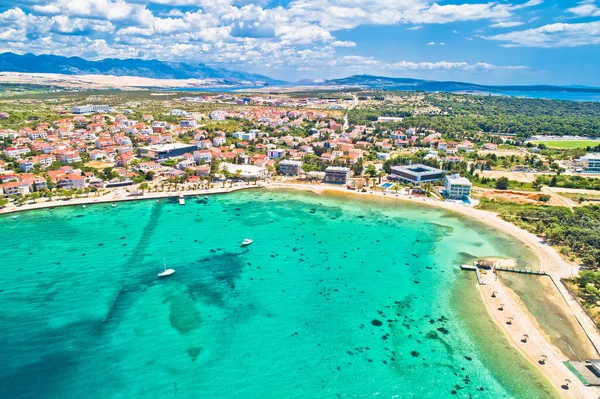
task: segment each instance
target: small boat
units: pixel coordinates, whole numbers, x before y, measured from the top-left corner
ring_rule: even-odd
[[[18,216],[13,216],[13,220],[17,220],[18,218]]]
[[[179,200],[178,200],[180,205],[185,205],[185,202],[184,195],[182,194],[179,195]]]
[[[116,207],[116,203],[112,203],[112,207],[115,208]]]
[[[204,199],[207,200],[210,198],[208,196],[204,196]]]
[[[158,274],[157,276],[160,277],[166,277],[171,275],[175,273],[175,270],[170,268],[168,270],[166,267],[166,257],[164,260],[164,271]]]
[[[82,208],[85,209],[86,207],[86,205],[82,205]]]
[[[244,239],[241,245],[244,246],[245,246],[249,245],[253,243],[253,240],[251,239],[247,238],[245,239]]]
[[[159,203],[159,200],[157,198],[156,203]]]

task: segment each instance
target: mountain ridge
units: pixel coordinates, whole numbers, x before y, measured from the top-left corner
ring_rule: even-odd
[[[286,84],[287,82],[276,80],[262,75],[220,68],[213,68],[201,63],[191,64],[180,62],[135,59],[137,58],[120,59],[110,58],[94,61],[87,60],[80,57],[66,57],[47,54],[37,55],[29,53],[21,55],[9,52],[0,53],[0,72],[43,73],[50,73],[70,75],[85,75],[90,74],[124,76],[131,76],[160,79],[221,79],[226,83],[246,85],[266,86],[276,84]]]

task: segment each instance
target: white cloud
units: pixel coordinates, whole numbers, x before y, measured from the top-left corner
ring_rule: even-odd
[[[570,24],[566,23],[558,23],[546,25],[537,28],[511,32],[482,38],[486,39],[503,42],[502,46],[507,47],[571,47],[589,45],[600,44],[600,20],[594,22]]]
[[[526,66],[499,66],[486,63],[480,63],[470,64],[466,62],[448,62],[444,61],[434,62],[417,62],[401,61],[396,63],[386,65],[387,69],[400,70],[454,70],[452,69],[472,71],[481,70],[525,70],[529,68]]]
[[[505,22],[501,22],[495,23],[490,25],[491,28],[507,28],[519,26],[524,24],[523,22],[515,21],[503,21]]]
[[[0,41],[23,42],[27,40],[26,35],[24,30],[18,30],[11,28],[9,28],[3,31],[0,31]]]
[[[224,63],[229,66],[282,69],[313,69],[339,67],[353,69],[374,65],[381,69],[386,67],[379,60],[350,55],[340,57],[335,51],[346,53],[358,45],[353,40],[339,40],[337,31],[365,25],[405,24],[407,30],[417,30],[428,24],[441,24],[462,21],[488,20],[494,25],[509,27],[510,19],[516,19],[515,10],[538,5],[542,0],[532,0],[519,4],[507,3],[513,0],[458,0],[453,4],[431,0],[292,0],[288,5],[268,6],[269,0],[25,0],[28,5],[26,10],[16,7],[0,13],[0,36],[2,50],[77,55],[95,59],[106,57],[135,57],[192,62]]]
[[[436,43],[434,42],[430,42],[426,44],[429,46],[436,45]]]
[[[597,5],[592,2],[587,2],[585,1],[580,3],[577,6],[567,9],[567,11],[574,14],[579,17],[589,17],[600,16],[600,9]]]
[[[336,47],[355,47],[356,45],[356,43],[352,41],[341,41],[337,40],[332,43],[331,42],[331,46]]]

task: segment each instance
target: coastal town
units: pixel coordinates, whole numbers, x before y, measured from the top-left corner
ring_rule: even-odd
[[[559,195],[534,195],[526,189],[542,185],[536,176],[557,174],[592,176],[600,172],[600,157],[594,154],[559,161],[540,153],[544,145],[534,144],[545,137],[533,137],[526,141],[513,135],[476,132],[460,140],[454,140],[435,130],[416,127],[401,129],[387,128],[402,117],[380,117],[367,124],[348,124],[348,113],[355,105],[372,102],[372,97],[364,96],[359,99],[352,93],[330,98],[300,98],[281,96],[241,96],[226,94],[178,98],[187,110],[171,108],[163,117],[115,105],[77,105],[62,111],[63,119],[22,122],[20,127],[4,128],[0,120],[0,174],[3,206],[19,205],[42,198],[100,195],[114,188],[129,187],[131,192],[164,190],[166,186],[186,189],[241,182],[255,182],[267,179],[341,185],[351,190],[401,191],[416,195],[432,196],[469,205],[478,204],[470,193],[474,184],[479,196],[505,198],[504,190],[526,202],[569,201]],[[218,107],[205,114],[192,109],[199,103],[210,103]],[[220,128],[219,123],[236,122],[236,128]],[[526,193],[517,193],[522,186]],[[589,139],[590,146],[598,144]]]
[[[477,130],[450,132],[446,126],[438,129],[423,124],[405,125],[407,103],[413,104],[410,113],[428,121],[447,112],[419,95],[399,95],[395,93],[326,92],[309,97],[298,94],[234,94],[188,95],[169,98],[159,93],[152,103],[141,101],[105,103],[67,103],[51,107],[52,119],[33,117],[13,117],[18,104],[0,110],[0,214],[58,206],[106,203],[143,199],[179,198],[179,205],[186,205],[185,198],[257,188],[309,190],[319,194],[328,192],[380,199],[409,201],[443,208],[481,221],[526,243],[541,261],[540,270],[525,272],[549,278],[555,286],[554,300],[563,301],[562,323],[577,331],[568,343],[586,348],[573,355],[561,346],[562,353],[534,330],[531,316],[524,312],[490,270],[466,268],[477,272],[480,294],[489,314],[520,352],[547,375],[550,381],[573,397],[594,397],[600,380],[593,376],[598,356],[583,357],[578,353],[597,353],[594,343],[600,341],[597,324],[600,317],[595,303],[595,284],[573,279],[581,265],[591,269],[600,258],[600,254],[590,251],[594,243],[574,243],[569,247],[557,238],[553,244],[561,251],[562,259],[551,246],[541,245],[539,235],[552,238],[518,206],[534,206],[549,210],[565,207],[581,213],[597,200],[600,141],[592,136],[539,135]],[[573,369],[583,382],[564,385],[565,376],[570,376]],[[396,105],[392,111],[380,111],[389,106],[390,101]]]

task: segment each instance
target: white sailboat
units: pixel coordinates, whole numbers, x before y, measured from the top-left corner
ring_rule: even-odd
[[[175,270],[170,268],[168,270],[166,267],[166,258],[164,258],[164,271],[158,274],[158,277],[166,277],[171,275],[175,273]]]

